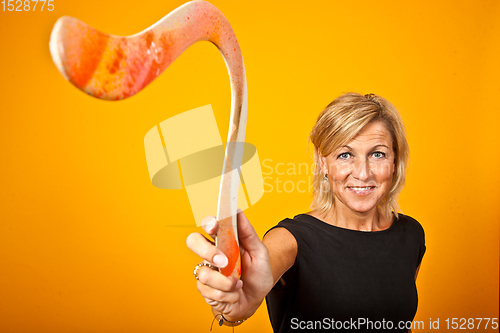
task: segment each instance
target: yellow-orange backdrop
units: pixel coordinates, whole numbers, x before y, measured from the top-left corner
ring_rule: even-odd
[[[212,103],[223,140],[229,120],[230,90],[225,64],[214,45],[200,42],[189,49],[153,84],[134,98],[114,103],[90,98],[64,80],[51,61],[48,45],[51,28],[58,17],[70,14],[107,33],[128,35],[141,31],[183,3],[179,0],[105,1],[55,0],[53,12],[11,12],[0,10],[0,164],[0,332],[207,332],[213,317],[196,290],[192,270],[199,259],[185,247],[185,238],[196,229],[185,190],[158,190],[149,182],[142,138],[151,127],[175,114]],[[257,146],[266,179],[266,194],[247,214],[260,235],[283,218],[308,210],[310,195],[301,181],[307,181],[312,173],[293,167],[310,161],[306,145],[308,133],[318,112],[335,97],[346,90],[384,95],[400,109],[407,126],[412,153],[407,185],[400,200],[403,211],[419,220],[426,231],[427,251],[418,277],[419,305],[416,320],[440,319],[442,329],[446,318],[498,318],[498,285],[500,200],[499,107],[500,2],[494,0],[473,2],[424,0],[417,3],[397,1],[245,1],[213,0],[233,25],[242,49],[248,74],[249,102],[247,141]],[[237,332],[272,332],[264,305],[253,318],[238,328]]]

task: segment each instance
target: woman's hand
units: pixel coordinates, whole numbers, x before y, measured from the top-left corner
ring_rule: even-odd
[[[197,272],[198,277],[197,286],[198,290],[212,308],[214,314],[223,314],[228,321],[237,321],[250,317],[257,309],[274,284],[270,263],[269,253],[266,247],[259,238],[254,229],[242,211],[237,213],[239,243],[241,256],[242,272],[241,280],[232,276],[226,277],[219,272],[204,266],[200,267]],[[227,266],[227,258],[214,244],[199,233],[193,233],[188,236],[187,241],[188,248],[198,255],[208,263],[221,268]],[[215,239],[218,229],[218,225],[214,217],[207,217],[202,223],[205,231]]]

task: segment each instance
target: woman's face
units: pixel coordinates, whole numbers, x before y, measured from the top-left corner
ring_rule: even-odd
[[[334,192],[335,205],[337,209],[346,208],[359,213],[366,213],[374,210],[390,190],[395,167],[392,140],[389,132],[381,121],[376,121],[366,125],[355,138],[326,157],[320,156],[320,161],[323,172],[328,174],[330,187]]]

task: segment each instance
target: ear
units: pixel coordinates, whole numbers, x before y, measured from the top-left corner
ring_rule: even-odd
[[[328,166],[326,162],[326,157],[325,157],[320,153],[319,148],[317,152],[318,154],[318,158],[321,170],[324,174],[327,174],[328,172]]]

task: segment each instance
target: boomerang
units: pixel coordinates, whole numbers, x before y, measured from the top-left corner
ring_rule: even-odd
[[[243,145],[245,134],[247,109],[247,93],[245,69],[240,48],[235,35],[227,19],[216,7],[206,1],[192,1],[178,7],[159,21],[143,31],[130,36],[115,36],[98,31],[78,19],[70,17],[60,17],[52,30],[49,46],[54,63],[62,75],[75,86],[90,95],[103,100],[121,100],[137,94],[157,77],[179,56],[194,43],[205,40],[214,44],[222,54],[229,72],[231,88],[231,114],[218,200],[217,217],[219,228],[216,240],[217,246],[228,258],[229,263],[221,272],[225,275],[241,275],[240,255],[238,243],[236,217],[239,176],[239,169],[242,163]]]

